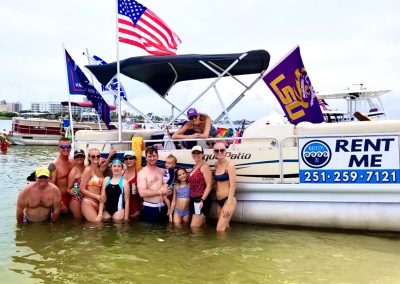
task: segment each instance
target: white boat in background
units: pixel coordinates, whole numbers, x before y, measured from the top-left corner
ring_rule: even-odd
[[[257,120],[245,129],[242,137],[225,138],[231,142],[226,154],[236,165],[237,177],[236,197],[239,203],[232,219],[238,222],[384,231],[400,231],[400,158],[399,149],[400,121],[389,120],[369,121],[355,121],[354,115],[363,99],[367,101],[388,91],[372,92],[362,89],[356,92],[320,94],[326,100],[343,98],[347,103],[348,109],[342,113],[343,118],[333,123],[312,124],[304,121],[296,126],[266,117]],[[129,77],[147,84],[161,96],[165,95],[170,88],[179,81],[209,78],[215,78],[200,96],[213,87],[219,97],[216,85],[224,76],[235,77],[241,75],[255,74],[256,78],[239,96],[235,103],[261,78],[268,66],[270,56],[266,51],[260,50],[241,54],[191,55],[132,58],[121,61],[121,73]],[[95,146],[105,152],[112,148],[122,152],[138,146],[134,145],[135,137],[142,137],[146,146],[156,144],[160,145],[159,164],[163,168],[166,157],[171,153],[177,157],[178,166],[190,169],[194,166],[190,150],[177,148],[179,141],[173,141],[165,135],[159,135],[156,130],[133,130],[122,132],[122,141],[118,141],[118,132],[77,131],[75,138],[75,146],[88,149]],[[105,66],[87,66],[101,83],[106,84],[116,73],[116,62]],[[211,149],[205,149],[205,161],[214,169],[215,158]],[[221,139],[210,138],[196,141],[201,145]],[[234,105],[233,103],[226,108],[221,104],[225,115]],[[378,109],[366,114],[382,113],[384,109]],[[170,78],[161,83],[159,78]],[[192,103],[181,109],[187,109]]]
[[[12,127],[9,136],[10,141],[15,145],[38,146],[53,146],[58,145],[60,138],[67,136],[70,131],[70,122],[69,118],[61,119],[54,114],[46,113],[39,113],[31,112],[29,113],[22,113],[21,116],[13,117],[12,122]],[[83,112],[79,121],[74,122],[74,132],[81,130],[102,130],[107,129],[104,123],[99,123],[97,114],[88,112]],[[73,105],[85,107],[91,107],[91,103],[81,103],[72,103]]]

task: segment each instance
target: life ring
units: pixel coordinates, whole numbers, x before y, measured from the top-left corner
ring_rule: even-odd
[[[134,152],[136,156],[136,170],[139,171],[142,167],[142,153],[145,148],[144,146],[143,139],[142,137],[133,137],[132,140],[132,152]]]

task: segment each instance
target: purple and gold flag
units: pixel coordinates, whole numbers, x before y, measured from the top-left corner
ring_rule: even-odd
[[[297,46],[273,68],[263,77],[263,80],[274,94],[281,105],[290,123],[296,125],[301,122],[306,121],[314,123],[319,123],[324,121],[324,118],[321,109],[310,80],[308,76],[301,58],[299,45]]]

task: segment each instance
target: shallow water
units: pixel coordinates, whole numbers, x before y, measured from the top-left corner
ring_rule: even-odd
[[[40,164],[46,165],[57,156],[55,147],[14,147],[5,155],[0,155],[0,179],[3,196],[0,200],[0,270],[1,283],[183,283],[362,283],[399,283],[400,275],[400,234],[383,235],[358,232],[326,231],[237,224],[232,224],[230,231],[225,234],[216,234],[212,223],[195,233],[187,228],[176,229],[169,226],[153,226],[142,223],[116,224],[109,223],[98,225],[77,222],[68,218],[62,218],[56,225],[36,224],[17,226],[15,220],[15,209],[18,192],[25,183],[25,177]]]

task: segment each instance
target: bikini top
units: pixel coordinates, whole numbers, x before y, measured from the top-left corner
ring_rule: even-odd
[[[228,162],[227,162],[224,167],[224,173],[219,175],[215,174],[214,175],[214,179],[217,181],[228,181],[229,179],[229,174],[225,172],[226,170],[226,169]]]
[[[176,190],[176,197],[179,198],[190,198],[190,187],[188,183],[185,187],[178,187]]]
[[[100,178],[95,175],[93,175],[89,180],[87,184],[89,186],[96,186],[101,187],[103,180],[103,178]]]

